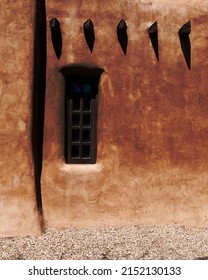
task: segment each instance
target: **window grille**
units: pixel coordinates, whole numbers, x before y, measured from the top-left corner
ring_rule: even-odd
[[[67,163],[96,163],[97,137],[97,122],[98,100],[98,79],[91,77],[72,77],[67,79],[66,84],[66,106],[67,104],[66,113],[66,143],[67,147],[66,160]]]

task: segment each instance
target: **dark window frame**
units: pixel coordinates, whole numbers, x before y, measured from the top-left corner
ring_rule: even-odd
[[[97,133],[98,111],[98,97],[99,83],[100,77],[104,70],[104,69],[100,68],[95,65],[86,64],[80,63],[82,64],[73,64],[67,65],[61,68],[60,71],[63,75],[65,79],[65,160],[67,164],[92,164],[96,163],[97,157]],[[91,99],[91,103],[93,111],[93,115],[89,117],[92,124],[92,130],[90,135],[91,141],[91,158],[86,159],[82,158],[78,159],[72,159],[70,150],[72,143],[71,144],[72,136],[72,104],[70,99],[72,93],[70,88],[70,84],[77,81],[81,83],[90,81],[93,85],[93,92],[94,98]]]

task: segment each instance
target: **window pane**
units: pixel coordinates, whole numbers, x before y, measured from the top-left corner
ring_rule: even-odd
[[[90,146],[88,145],[83,145],[82,152],[82,158],[90,158]]]
[[[80,99],[78,98],[73,98],[72,103],[72,110],[75,111],[80,111]]]
[[[91,100],[89,99],[83,99],[83,111],[86,111],[84,112],[89,111],[90,111],[90,104]]]
[[[66,72],[65,97],[66,101],[65,116],[65,156],[67,164],[84,164],[86,163],[93,164],[96,162],[97,154],[97,126],[98,104],[98,88],[99,76],[91,70],[86,68],[86,72],[83,68],[75,67],[77,68],[67,70]]]
[[[80,115],[78,114],[73,114],[72,117],[72,126],[79,126],[80,124]]]
[[[83,92],[86,93],[90,93],[91,91],[91,84],[84,84],[83,87]]]
[[[79,159],[80,157],[80,147],[78,146],[72,145],[71,150],[71,154],[72,158],[76,158]]]
[[[83,126],[90,126],[90,114],[84,114],[83,117]]]
[[[72,91],[74,94],[78,94],[81,93],[81,85],[77,83],[74,83],[72,86]]]
[[[90,130],[83,130],[82,135],[82,141],[85,142],[90,142]]]
[[[80,140],[80,131],[78,130],[73,129],[72,132],[72,142],[79,142]]]

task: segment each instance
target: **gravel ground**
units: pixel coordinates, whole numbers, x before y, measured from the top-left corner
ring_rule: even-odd
[[[40,259],[55,260],[68,259],[83,260],[124,259],[159,260],[170,259],[174,260],[208,258],[208,228],[184,227],[162,226],[158,227],[152,226],[147,227],[139,226],[130,226],[126,227],[116,227],[80,229],[67,229],[63,230],[51,229],[47,229],[43,235],[38,237],[30,237],[0,238],[0,260],[13,260],[18,259],[23,260]]]

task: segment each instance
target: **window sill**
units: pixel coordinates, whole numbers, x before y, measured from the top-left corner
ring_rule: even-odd
[[[97,173],[101,171],[103,167],[101,163],[96,163],[98,164],[65,164],[60,166],[60,170],[61,170],[68,173],[74,173],[78,174],[89,173]]]

